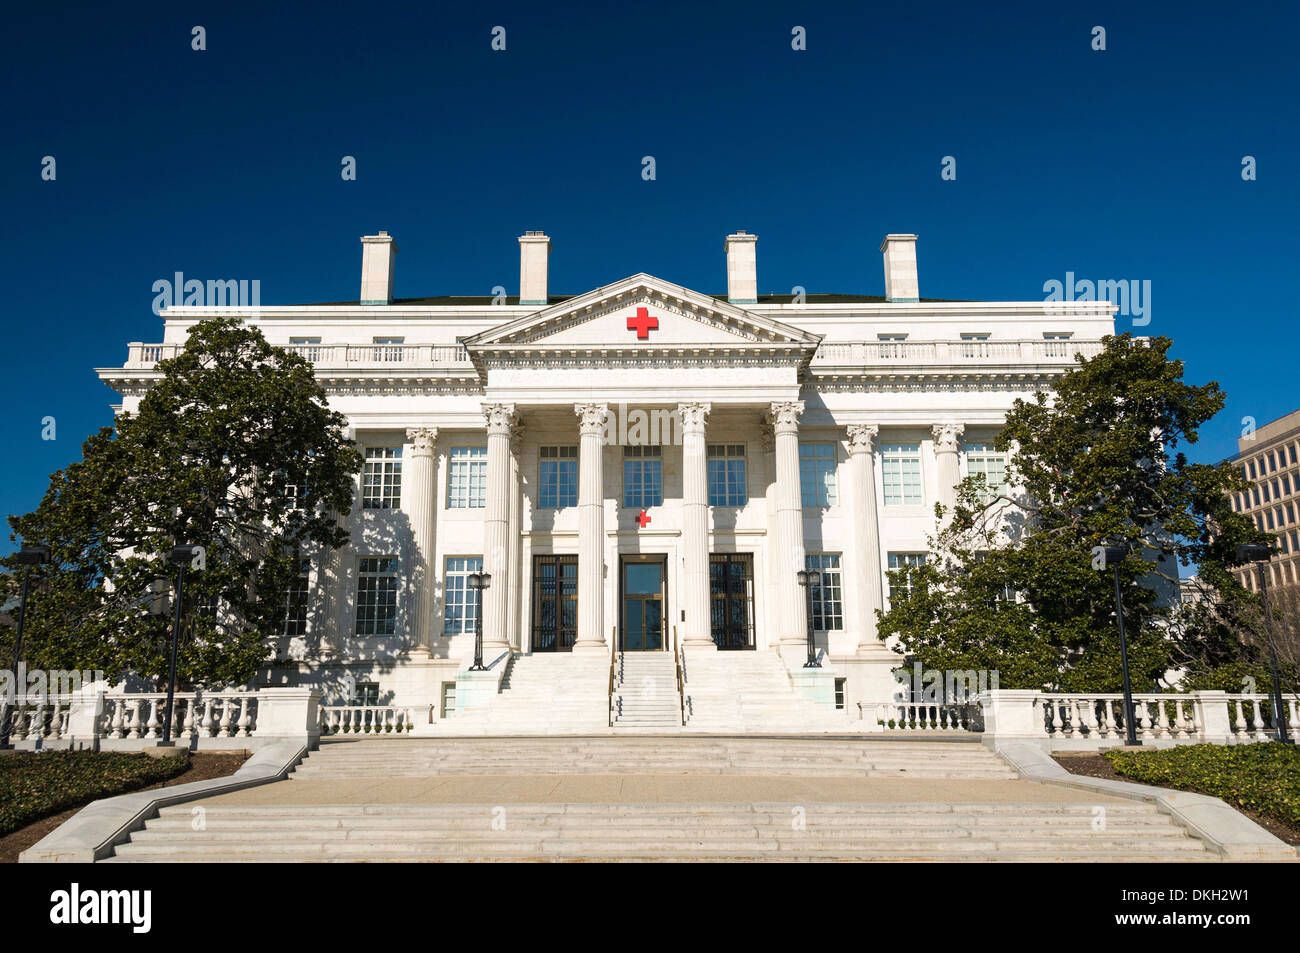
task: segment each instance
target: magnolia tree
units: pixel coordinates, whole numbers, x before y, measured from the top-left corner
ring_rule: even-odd
[[[37,510],[9,519],[15,541],[50,544],[53,558],[32,589],[24,632],[28,666],[103,670],[111,680],[126,672],[153,678],[166,677],[172,619],[168,613],[156,613],[156,580],[174,580],[177,571],[164,560],[175,544],[198,544],[206,550],[201,571],[187,573],[178,674],[182,682],[207,685],[242,684],[253,678],[280,631],[302,557],[342,546],[348,539],[336,516],[349,511],[361,455],[344,434],[345,418],[331,410],[308,362],[268,344],[259,331],[228,318],[196,324],[182,353],[157,365],[162,377],[148,390],[135,413],[126,413],[84,443],[81,460],[54,474]]]
[[[1126,335],[1106,338],[1103,352],[1078,364],[1031,400],[1017,400],[996,443],[1008,456],[1006,484],[991,488],[980,474],[961,483],[951,513],[937,507],[941,530],[931,541],[931,557],[925,566],[892,572],[891,608],[880,616],[880,637],[897,636],[902,649],[928,669],[998,671],[1000,688],[1117,692],[1122,684],[1112,565],[1100,570],[1092,550],[1104,544],[1127,544],[1130,553],[1119,566],[1130,667],[1136,691],[1154,689],[1172,667],[1203,675],[1225,666],[1258,662],[1248,642],[1194,619],[1173,639],[1168,621],[1177,596],[1178,566],[1196,563],[1234,608],[1244,611],[1251,598],[1228,573],[1238,543],[1268,540],[1245,516],[1232,511],[1227,492],[1245,488],[1244,477],[1230,466],[1189,463],[1180,447],[1197,442],[1199,429],[1223,407],[1225,396],[1216,383],[1195,386],[1183,382],[1183,363],[1168,358],[1169,338],[1142,340]]]

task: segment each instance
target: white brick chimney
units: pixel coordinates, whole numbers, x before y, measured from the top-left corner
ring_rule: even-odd
[[[520,253],[520,305],[546,305],[548,301],[548,268],[550,245],[549,237],[543,231],[527,231],[524,235],[519,237]]]
[[[757,304],[756,251],[757,236],[748,234],[742,230],[727,236],[725,240],[725,247],[727,262],[727,297],[730,302],[738,304]]]
[[[919,288],[917,270],[916,248],[917,234],[887,234],[884,239],[880,249],[883,255],[885,278],[885,297],[889,302],[917,302],[919,298]]]
[[[393,293],[394,258],[398,251],[398,247],[386,231],[381,231],[376,235],[362,236],[363,252],[362,275],[360,301],[361,305],[388,305],[392,303]]]

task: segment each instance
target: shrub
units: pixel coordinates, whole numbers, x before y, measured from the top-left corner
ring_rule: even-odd
[[[97,799],[125,793],[178,776],[190,767],[189,752],[179,757],[154,758],[144,754],[79,751],[23,752],[0,756],[0,836],[6,835],[38,820]]]
[[[1104,753],[1118,774],[1135,781],[1219,797],[1237,807],[1300,826],[1300,751],[1294,746],[1272,742],[1236,746],[1208,745],[1182,746],[1164,750],[1138,751],[1113,751]]]

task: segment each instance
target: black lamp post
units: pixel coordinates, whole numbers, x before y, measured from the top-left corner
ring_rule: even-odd
[[[799,585],[804,587],[806,595],[807,639],[807,660],[803,667],[808,668],[814,668],[821,667],[817,658],[814,634],[812,592],[812,587],[820,585],[821,579],[821,573],[816,570],[798,570],[797,577]]]
[[[169,747],[173,744],[171,737],[178,645],[184,595],[184,582],[186,570],[191,564],[195,555],[202,547],[191,545],[179,545],[174,547],[167,557],[167,562],[178,567],[177,589],[173,617],[173,629],[170,653],[169,674],[164,721],[163,738],[158,747]]]
[[[1140,746],[1141,742],[1137,737],[1133,702],[1127,654],[1127,646],[1124,623],[1122,596],[1119,571],[1120,565],[1128,553],[1128,547],[1124,545],[1108,545],[1094,549],[1094,554],[1099,548],[1104,555],[1104,562],[1100,569],[1113,568],[1117,619],[1121,658],[1126,745],[1131,746]]]
[[[21,548],[17,555],[17,562],[24,567],[21,590],[19,611],[14,642],[12,673],[14,681],[15,698],[11,699],[4,699],[4,711],[3,720],[0,724],[0,751],[11,748],[10,739],[13,713],[18,695],[23,689],[17,685],[18,669],[21,653],[31,567],[42,565],[50,560],[50,547],[45,545],[34,545]]]
[[[475,647],[474,662],[469,671],[487,671],[483,663],[482,651],[483,647],[482,626],[482,613],[483,591],[491,586],[491,574],[486,572],[473,572],[468,575],[468,587],[476,592]]]
[[[1287,713],[1282,696],[1279,670],[1274,642],[1272,638],[1267,601],[1267,565],[1272,555],[1272,548],[1264,544],[1246,544],[1237,546],[1236,555],[1238,562],[1256,562],[1259,572],[1260,592],[1265,634],[1269,651],[1273,691],[1273,701],[1275,713],[1276,740],[1285,744],[1293,743],[1289,735],[1287,723]]]

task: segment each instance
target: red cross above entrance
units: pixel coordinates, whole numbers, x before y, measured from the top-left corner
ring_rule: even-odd
[[[658,329],[659,325],[658,318],[649,315],[647,307],[638,307],[635,317],[627,317],[627,330],[637,330],[637,339],[648,339],[649,331]]]
[[[651,523],[651,518],[646,513],[643,508],[635,519],[635,520],[639,525],[643,530],[650,521]]]

